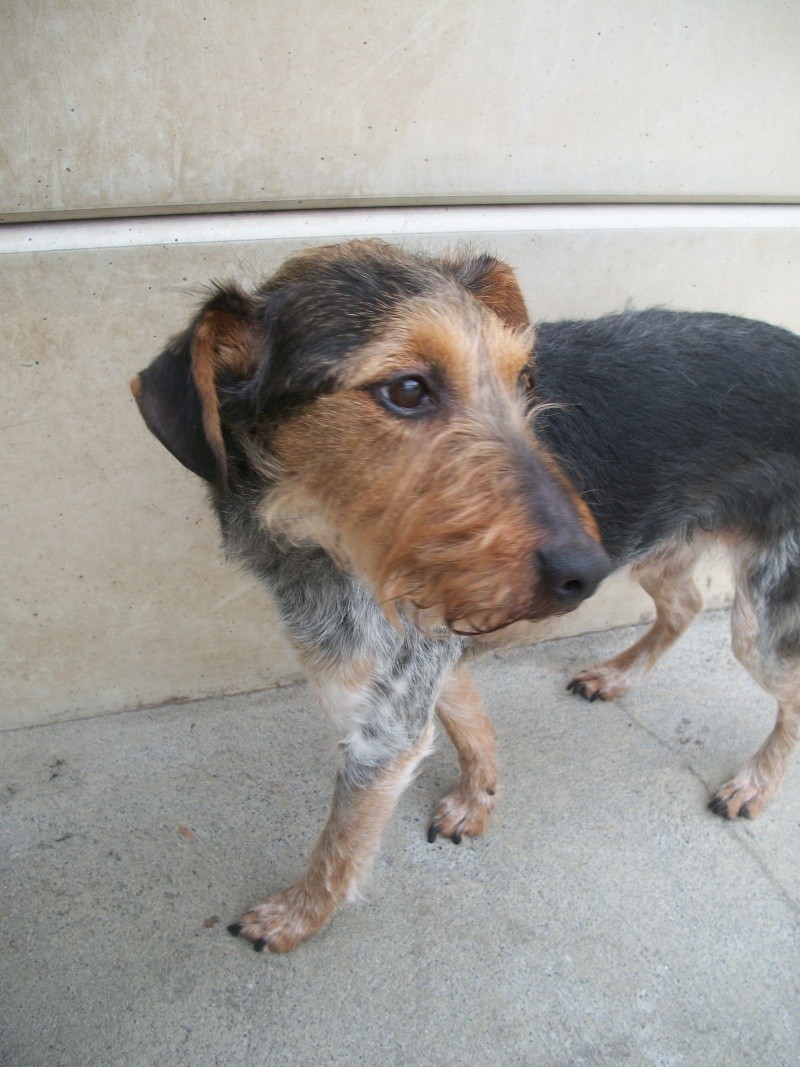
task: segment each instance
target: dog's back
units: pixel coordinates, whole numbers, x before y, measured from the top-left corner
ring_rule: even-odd
[[[732,650],[758,683],[778,701],[778,717],[772,733],[739,773],[715,792],[711,809],[729,818],[756,817],[777,789],[800,733],[800,337],[765,323],[712,313],[685,313],[654,309],[581,322],[558,322],[539,326],[534,361],[536,400],[544,406],[536,431],[558,458],[593,511],[606,549],[617,565],[633,562],[632,574],[655,601],[656,618],[649,632],[615,658],[578,673],[568,688],[590,700],[617,698],[645,673],[688,626],[703,604],[691,576],[700,549],[713,540],[731,553],[736,589],[732,613]]]
[[[535,427],[580,490],[597,519],[607,551],[619,564],[635,558],[677,532],[743,530],[760,540],[772,540],[778,532],[794,529],[800,519],[800,336],[761,322],[723,315],[652,309],[611,315],[595,320],[545,323],[538,326],[534,362],[537,400],[556,405],[539,416]]]

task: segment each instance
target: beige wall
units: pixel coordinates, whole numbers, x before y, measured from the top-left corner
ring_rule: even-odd
[[[461,197],[484,202],[496,198],[798,198],[800,67],[800,5],[784,0],[578,0],[399,0],[391,5],[379,0],[173,0],[122,4],[92,0],[7,0],[0,9],[0,91],[4,106],[0,200],[5,219],[54,211],[78,213],[276,203],[346,202],[362,199],[401,201]]]
[[[1,460],[4,505],[0,513],[0,542],[4,547],[4,724],[10,725],[179,697],[268,686],[293,676],[294,669],[262,590],[220,558],[217,535],[199,480],[183,469],[147,432],[126,389],[129,380],[189,318],[199,281],[243,272],[253,279],[270,272],[298,243],[277,240],[5,255],[0,276],[5,399]],[[517,267],[530,307],[538,317],[597,314],[623,305],[632,296],[640,306],[662,301],[687,308],[708,307],[763,317],[800,330],[800,226],[792,230],[568,230],[459,235],[483,240]],[[566,623],[588,629],[639,618],[648,601],[617,586]],[[406,234],[405,240],[436,251],[452,243],[452,235]],[[716,603],[725,591],[717,572],[710,593]]]
[[[464,238],[487,244],[516,267],[535,316],[592,315],[633,301],[746,313],[800,329],[800,207],[703,209],[624,207],[642,199],[800,202],[800,63],[800,6],[776,0],[656,0],[652,2],[489,0],[381,3],[176,0],[126,5],[81,0],[0,2],[0,82],[4,120],[0,161],[0,219],[33,225],[0,227],[0,357],[3,371],[0,536],[3,583],[1,728],[164,700],[272,685],[293,677],[296,670],[261,590],[223,561],[200,485],[147,434],[128,394],[127,381],[185,321],[202,282],[233,273],[258,278],[304,244],[370,232],[437,250]],[[561,626],[590,628],[639,619],[648,600],[617,582]],[[620,201],[611,208],[452,208],[449,213],[334,210],[361,202],[414,204],[562,201]],[[188,213],[154,226],[62,220],[136,214]],[[721,603],[727,588],[719,567],[708,572],[710,602]],[[265,207],[325,205],[326,212],[269,213]],[[257,218],[212,214],[246,206],[262,209]]]

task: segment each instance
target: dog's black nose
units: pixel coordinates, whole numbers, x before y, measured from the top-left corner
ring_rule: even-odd
[[[541,586],[554,597],[562,608],[573,608],[594,593],[600,583],[611,571],[610,561],[603,548],[588,538],[586,542],[548,545],[536,552]]]

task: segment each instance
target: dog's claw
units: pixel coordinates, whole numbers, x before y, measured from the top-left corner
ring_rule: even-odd
[[[728,808],[726,802],[716,795],[711,800],[708,805],[708,807],[714,814],[730,819]]]
[[[591,703],[597,700],[604,700],[608,699],[604,691],[599,688],[592,692],[587,688],[586,683],[579,679],[573,679],[567,686],[567,691],[584,699]]]
[[[432,823],[428,828],[428,840],[432,845],[440,833],[455,845],[460,845],[464,838],[461,830],[455,830],[451,833],[444,833],[441,826],[436,823]]]
[[[227,928],[228,932],[233,936],[237,937],[241,934],[243,927],[240,923],[235,922],[228,925]],[[261,952],[268,944],[267,938],[262,937],[252,943],[253,949],[257,952]]]

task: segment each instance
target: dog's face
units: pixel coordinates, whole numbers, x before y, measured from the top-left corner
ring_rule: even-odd
[[[430,621],[443,621],[456,632],[485,633],[519,619],[534,619],[569,610],[591,593],[609,569],[591,516],[548,455],[538,446],[527,416],[532,337],[522,297],[510,268],[486,256],[438,261],[414,256],[379,242],[354,242],[294,256],[261,290],[249,296],[235,289],[219,289],[190,327],[132,385],[148,426],[183,463],[213,483],[220,498],[240,492],[245,482],[262,524],[278,537],[320,544],[367,582],[383,604],[405,602]]]

